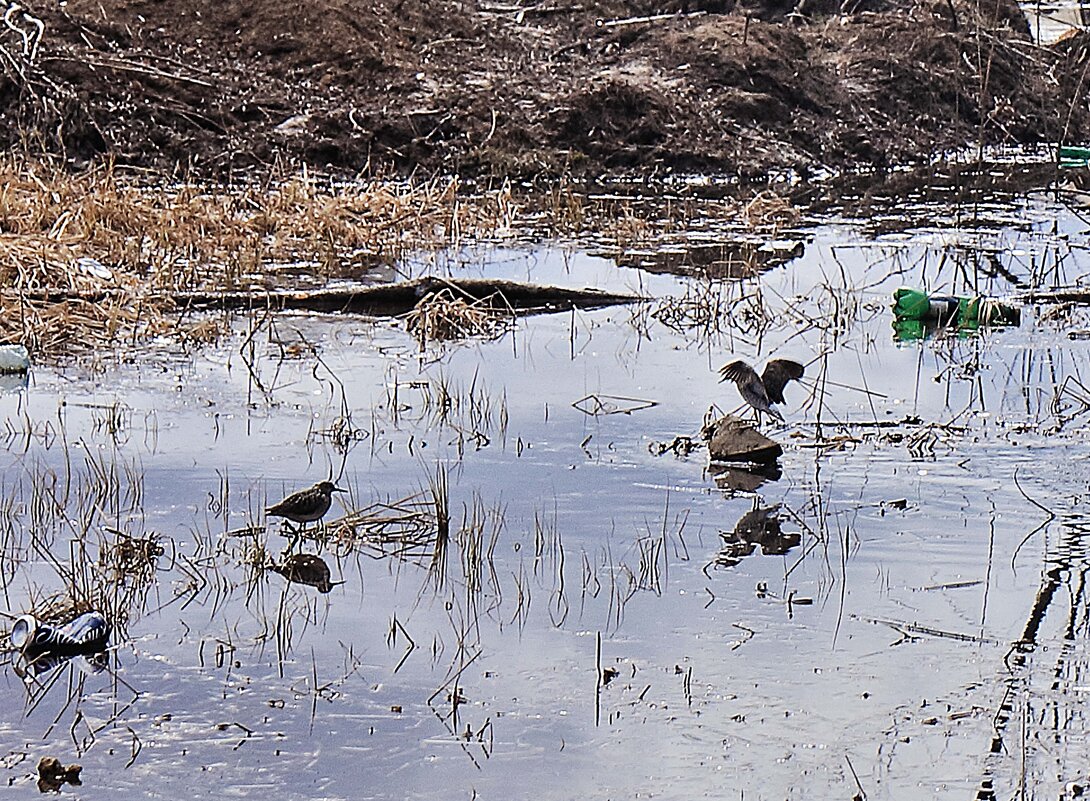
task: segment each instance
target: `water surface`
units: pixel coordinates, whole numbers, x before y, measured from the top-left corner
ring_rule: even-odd
[[[232,320],[230,335],[212,346],[152,342],[134,354],[35,368],[29,387],[4,393],[4,604],[16,614],[65,589],[68,572],[105,582],[109,567],[96,567],[120,535],[157,537],[164,550],[150,570],[111,584],[123,620],[107,670],[95,672],[77,660],[26,683],[5,666],[6,778],[29,793],[41,755],[83,764],[86,797],[175,798],[184,795],[303,798],[848,798],[965,798],[978,792],[1056,798],[1066,781],[1083,781],[1087,750],[1081,710],[1086,649],[1082,499],[1090,490],[1085,430],[1090,392],[1077,387],[1089,346],[1067,334],[1090,326],[1084,310],[1026,309],[1022,327],[898,343],[891,332],[890,293],[902,284],[942,293],[1009,295],[1019,287],[1079,282],[1086,273],[1086,223],[1044,195],[905,214],[896,234],[881,219],[824,221],[787,235],[805,243],[802,255],[753,278],[718,280],[617,266],[641,261],[604,246],[473,247],[401,265],[409,275],[430,271],[628,290],[656,299],[640,306],[522,318],[501,338],[419,346],[400,321],[296,315]],[[729,412],[740,404],[733,386],[718,384],[717,368],[730,359],[796,358],[821,387],[789,386],[785,425],[768,430],[785,448],[779,479],[711,475],[702,449],[680,457],[657,446],[698,432],[712,407]],[[328,520],[377,503],[412,505],[420,531],[403,521],[397,534],[301,544],[326,559],[338,584],[328,595],[254,567],[256,546],[275,557],[289,542],[261,510],[288,492],[332,476],[352,491],[336,501]],[[444,479],[449,489],[450,541],[437,554],[431,498]],[[594,401],[617,413],[585,414]]]

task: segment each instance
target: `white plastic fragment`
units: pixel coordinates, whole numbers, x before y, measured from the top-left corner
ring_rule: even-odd
[[[29,370],[30,364],[29,352],[22,344],[8,344],[0,346],[0,374],[25,373]]]
[[[109,280],[113,277],[111,270],[95,258],[87,257],[76,258],[76,266],[81,272],[102,280]]]

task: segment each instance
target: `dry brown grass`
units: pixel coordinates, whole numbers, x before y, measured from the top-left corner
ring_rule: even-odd
[[[741,218],[747,228],[755,231],[774,232],[786,227],[797,225],[801,218],[800,210],[787,199],[773,192],[765,190],[759,193],[742,205],[740,210]]]
[[[273,181],[232,186],[148,183],[104,165],[75,175],[49,163],[0,158],[0,342],[22,342],[38,355],[78,346],[97,347],[175,331],[171,292],[318,287],[332,278],[359,279],[377,265],[395,265],[410,253],[455,246],[465,240],[513,236],[553,236],[592,224],[600,235],[611,224],[622,239],[652,237],[664,224],[657,212],[610,199],[589,201],[573,189],[516,203],[508,184],[469,194],[456,179],[339,182],[304,172]],[[417,310],[416,331],[425,339],[492,333],[498,325],[494,313],[450,297],[439,307]],[[781,221],[791,208],[774,197],[760,197],[732,214],[758,227]]]
[[[72,345],[117,342],[120,337],[160,333],[171,328],[169,292],[180,290],[266,290],[286,281],[318,284],[333,276],[355,279],[377,264],[395,264],[408,251],[454,245],[463,237],[507,225],[513,210],[507,189],[496,190],[480,202],[462,203],[457,181],[335,183],[302,173],[275,183],[228,187],[146,185],[104,166],[75,176],[47,163],[29,164],[10,159],[0,162],[0,342],[21,341],[39,354]]]
[[[9,161],[0,164],[0,252],[6,257],[0,271],[0,285],[89,289],[101,286],[102,280],[72,267],[79,258],[94,258],[121,275],[135,276],[157,289],[219,289],[267,283],[269,264],[302,263],[319,270],[337,271],[363,254],[388,262],[396,261],[406,250],[449,244],[464,233],[494,227],[505,203],[501,197],[482,204],[460,204],[457,180],[404,183],[374,182],[336,183],[301,174],[277,183],[212,188],[196,185],[146,186],[103,167],[76,176],[44,164],[27,165]]]

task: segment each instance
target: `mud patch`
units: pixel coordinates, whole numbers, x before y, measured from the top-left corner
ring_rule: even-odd
[[[882,164],[923,159],[970,142],[1007,143],[1082,138],[1087,127],[1081,39],[1036,51],[1019,7],[1007,0],[985,16],[964,2],[801,7],[779,4],[679,3],[673,17],[638,1],[558,8],[458,4],[439,0],[376,0],[361,7],[343,0],[321,0],[298,10],[262,0],[243,9],[196,0],[173,3],[74,0],[64,6],[31,9],[46,27],[33,52],[15,31],[0,36],[11,61],[0,75],[0,144],[57,153],[79,163],[105,154],[124,164],[214,174],[299,162],[354,172],[385,168],[516,174],[649,170],[711,170],[754,177],[774,168]]]

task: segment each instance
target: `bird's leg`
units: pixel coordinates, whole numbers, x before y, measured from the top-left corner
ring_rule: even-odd
[[[285,528],[287,532],[286,536],[288,541],[281,554],[282,560],[292,554],[299,542],[301,537],[301,532],[285,523]]]

